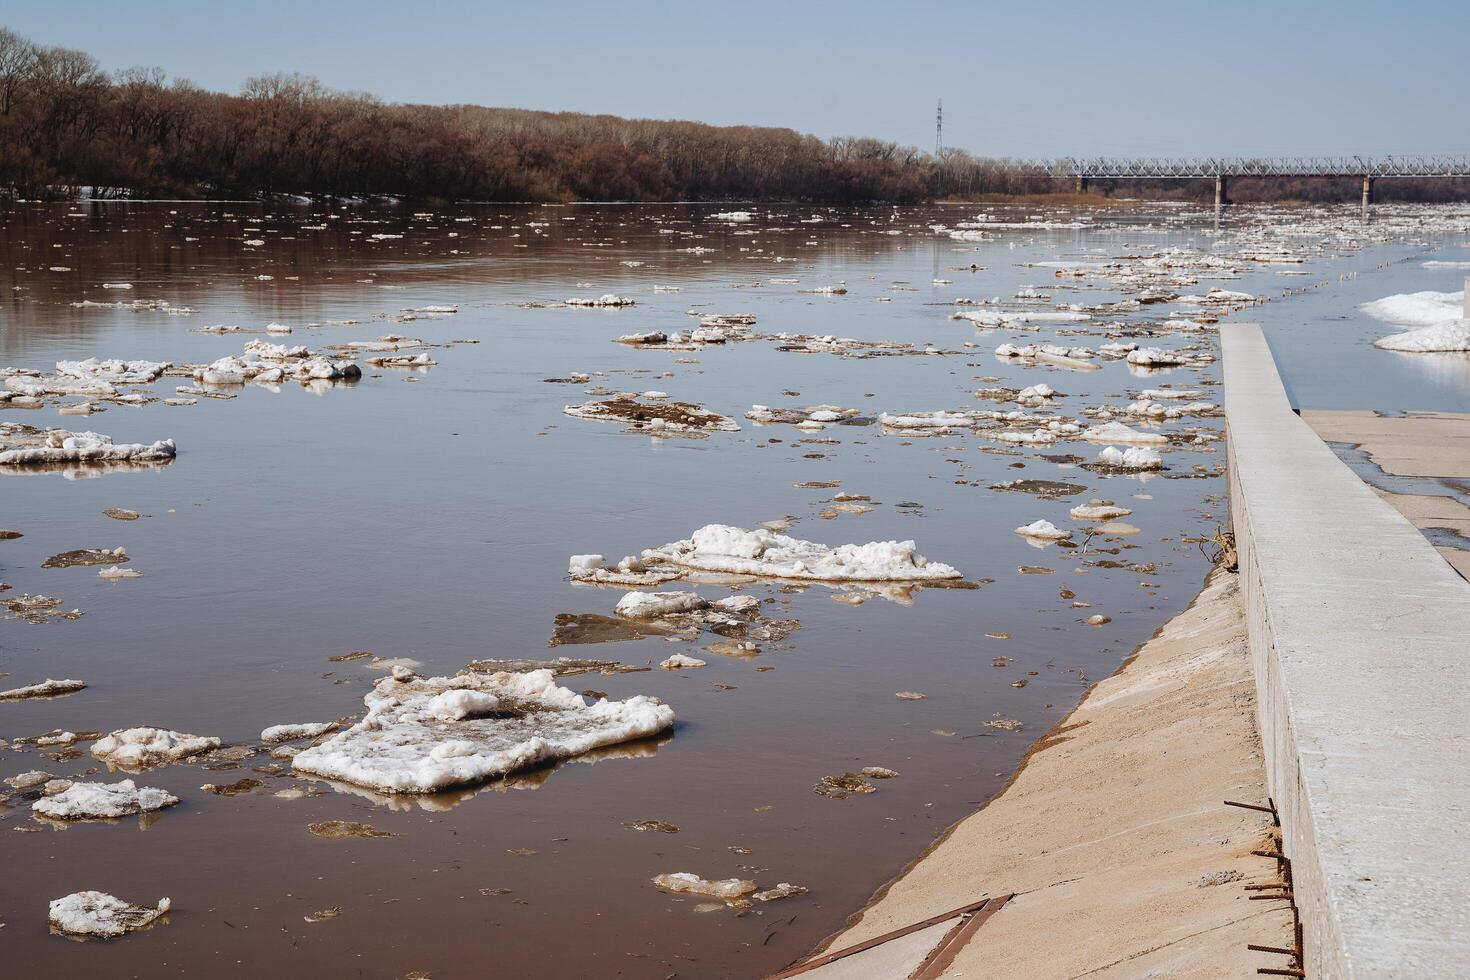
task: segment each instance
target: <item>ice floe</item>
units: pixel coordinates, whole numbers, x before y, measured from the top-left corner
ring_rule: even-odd
[[[950,565],[932,562],[917,552],[914,541],[887,541],[842,545],[835,548],[762,529],[748,530],[727,525],[709,524],[694,531],[690,537],[642,552],[645,561],[662,562],[703,571],[821,581],[918,581],[962,578],[962,573]]]
[[[592,700],[556,684],[549,669],[524,673],[462,674],[451,677],[419,677],[405,670],[379,680],[365,698],[366,716],[346,730],[295,755],[291,763],[295,771],[394,793],[427,793],[481,782],[547,762],[568,758],[596,749],[657,734],[673,726],[673,710],[656,699],[637,694],[622,701]],[[470,714],[451,720],[442,717],[454,706],[440,699],[442,695],[461,693],[489,696],[468,706]]]
[[[1060,529],[1050,522],[1044,519],[1039,519],[1031,523],[1016,528],[1014,533],[1025,537],[1043,540],[1061,540],[1071,538],[1072,531]]]
[[[1413,293],[1392,295],[1363,304],[1359,308],[1369,316],[1385,322],[1412,327],[1426,327],[1461,318],[1463,312],[1464,290],[1456,292],[1421,291]]]
[[[66,463],[156,462],[171,461],[178,453],[173,439],[160,440],[149,444],[134,443],[118,444],[109,436],[93,432],[72,432],[61,429],[41,429],[15,423],[0,423],[0,465],[27,466]]]
[[[85,688],[86,684],[80,680],[70,679],[60,680],[48,679],[39,683],[12,689],[0,691],[0,700],[17,700],[46,697],[53,697],[77,692]]]
[[[219,748],[221,739],[214,737],[203,737],[150,727],[136,727],[112,732],[94,743],[90,751],[94,757],[110,766],[123,769],[146,769],[175,762]]]
[[[1434,352],[1461,352],[1470,351],[1470,320],[1456,319],[1413,330],[1380,338],[1372,342],[1374,346],[1384,350],[1421,353]]]
[[[72,820],[109,819],[158,810],[178,804],[178,798],[161,789],[149,787],[138,788],[132,780],[126,779],[113,784],[73,782],[62,792],[37,800],[31,807],[34,812],[54,819]]]
[[[670,402],[649,395],[658,393],[643,393],[642,395],[621,394],[605,401],[591,401],[578,405],[564,407],[564,414],[577,418],[625,424],[638,431],[653,434],[686,434],[713,431],[739,431],[739,425],[733,420],[692,403]]]
[[[1144,471],[1163,469],[1163,461],[1158,452],[1145,446],[1132,446],[1122,451],[1113,446],[1108,446],[1098,454],[1094,461],[1095,465],[1107,468]]]
[[[1115,421],[1086,429],[1081,434],[1083,439],[1093,442],[1102,443],[1163,444],[1167,442],[1167,438],[1163,435],[1135,430],[1120,422]]]
[[[68,936],[96,938],[116,938],[133,931],[145,928],[171,909],[171,900],[162,898],[155,907],[136,906],[101,891],[81,891],[49,902],[49,923],[54,930]]]
[[[339,727],[337,722],[283,724],[271,726],[263,730],[260,734],[261,741],[267,745],[300,739],[316,737]]]

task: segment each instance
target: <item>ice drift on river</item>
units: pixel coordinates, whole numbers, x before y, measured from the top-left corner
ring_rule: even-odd
[[[74,782],[66,789],[56,795],[44,797],[32,805],[32,811],[52,818],[66,820],[109,819],[158,810],[177,804],[179,799],[161,789],[150,787],[138,788],[132,780],[122,780],[114,784]]]
[[[1457,292],[1443,292],[1427,291],[1392,295],[1360,305],[1360,309],[1369,316],[1385,322],[1414,327],[1425,327],[1457,319],[1463,314],[1464,290]]]
[[[150,727],[137,727],[112,732],[94,743],[90,752],[100,761],[122,768],[148,768],[178,761],[184,758],[210,751],[220,746],[220,739],[216,737],[203,737]]]
[[[930,561],[916,551],[915,541],[889,541],[842,545],[838,547],[797,539],[761,528],[750,530],[712,523],[693,532],[690,538],[643,551],[644,560],[665,562],[705,571],[823,581],[916,581],[960,578],[962,573],[950,565]]]
[[[169,898],[162,898],[155,908],[132,905],[112,895],[98,891],[81,891],[49,902],[49,921],[52,928],[67,935],[104,938],[114,938],[145,927],[170,910],[171,903]]]
[[[484,781],[547,762],[573,757],[597,748],[651,736],[672,726],[675,713],[656,699],[639,694],[618,702],[603,698],[593,702],[573,691],[555,684],[551,670],[541,669],[524,673],[462,674],[456,676],[422,678],[405,671],[380,679],[364,699],[368,712],[354,726],[318,745],[296,754],[291,763],[298,773],[339,780],[386,792],[427,793]]]
[[[1423,328],[1379,338],[1372,343],[1380,349],[1404,352],[1459,352],[1470,351],[1470,320],[1454,319]]]
[[[36,437],[17,444],[0,443],[0,465],[42,465],[50,463],[142,461],[172,460],[178,453],[173,439],[160,440],[150,444],[115,444],[110,436],[88,431],[74,433],[60,429],[48,429]]]

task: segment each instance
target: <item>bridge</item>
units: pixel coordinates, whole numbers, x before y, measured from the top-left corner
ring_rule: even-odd
[[[1347,177],[1362,178],[1363,205],[1372,204],[1375,181],[1380,178],[1409,177],[1470,177],[1470,156],[1400,156],[1366,157],[1330,157],[1141,159],[1095,158],[1063,158],[1043,160],[1016,161],[1012,167],[1016,171],[1074,180],[1077,193],[1085,192],[1091,179],[1214,179],[1216,204],[1227,204],[1229,180],[1236,177]]]

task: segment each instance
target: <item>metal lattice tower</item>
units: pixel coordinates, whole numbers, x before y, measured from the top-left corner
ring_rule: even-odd
[[[943,113],[942,108],[942,98],[937,102],[936,121],[936,129],[935,152],[936,157],[942,156],[943,145],[942,132]]]

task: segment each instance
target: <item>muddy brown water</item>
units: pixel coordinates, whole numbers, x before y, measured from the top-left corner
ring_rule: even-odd
[[[83,611],[80,620],[0,621],[0,687],[71,676],[88,682],[78,695],[0,706],[0,738],[154,725],[254,746],[267,725],[353,717],[380,669],[351,651],[418,661],[424,673],[453,673],[472,660],[575,656],[650,665],[679,650],[709,661],[706,669],[570,676],[574,689],[662,697],[679,716],[672,735],[462,793],[396,799],[254,769],[272,761],[261,753],[228,770],[181,763],[133,777],[183,800],[145,822],[38,824],[20,792],[0,814],[0,954],[25,977],[117,976],[756,977],[788,964],[830,933],[950,824],[996,793],[1036,737],[1192,597],[1207,567],[1195,538],[1222,524],[1220,478],[1146,479],[1092,472],[1040,456],[1097,451],[1083,442],[994,454],[995,442],[970,432],[918,439],[867,424],[812,433],[743,419],[751,404],[790,407],[830,403],[876,413],[981,408],[977,388],[1052,383],[1066,414],[1163,382],[1193,386],[1219,378],[1215,366],[1136,377],[1120,362],[1086,374],[995,360],[996,343],[1052,340],[1057,330],[983,330],[948,318],[955,296],[1004,297],[1033,284],[1068,302],[1120,298],[1093,285],[1073,293],[1023,260],[1090,259],[1213,235],[1208,215],[1124,212],[1088,230],[1014,231],[977,245],[934,236],[928,224],[963,220],[978,208],[758,211],[752,223],[714,222],[710,206],[467,207],[423,217],[394,207],[116,203],[11,206],[0,215],[0,366],[39,367],[90,356],[207,362],[264,333],[210,335],[194,327],[286,323],[312,348],[393,333],[445,344],[425,371],[371,370],[355,385],[245,387],[235,400],[111,408],[87,418],[0,408],[0,420],[95,430],[125,441],[178,440],[173,464],[139,471],[0,473],[0,525],[25,534],[0,544],[0,580]],[[834,602],[840,590],[766,582],[739,587],[802,627],[753,658],[722,657],[664,636],[548,648],[558,616],[609,615],[622,590],[573,585],[564,577],[568,555],[596,551],[615,559],[718,521],[747,527],[790,515],[793,535],[834,544],[912,538],[925,556],[958,566],[981,589],[918,589],[908,601]],[[757,314],[756,330],[935,344],[954,356],[851,358],[785,352],[764,340],[686,351],[645,351],[611,342],[619,334],[694,326],[686,311]],[[666,393],[741,421],[741,432],[662,441],[561,414],[595,388]],[[165,923],[118,941],[75,943],[47,934],[46,901],[85,888],[175,908]],[[1098,567],[1055,545],[1037,551],[1011,529],[1042,517],[1069,528],[1067,509],[1095,495],[1129,506],[1139,535],[1093,541]],[[674,871],[804,885],[810,893],[736,912],[654,890],[648,879]],[[143,578],[108,582],[87,566],[42,569],[48,555],[120,545]],[[59,761],[33,746],[0,752],[0,777],[39,767],[65,777],[93,771],[91,756]],[[840,801],[813,792],[820,779],[875,765],[901,774]],[[1086,484],[1086,494],[1055,499],[989,488],[1019,478]],[[1319,258],[1313,274],[1368,267],[1406,244]],[[1171,476],[1223,463],[1216,445],[1168,450]],[[308,828],[330,820],[363,823],[393,836],[323,839]],[[636,298],[631,309],[565,309],[561,299],[611,292]],[[872,512],[819,518],[838,492],[871,496]],[[72,306],[163,299],[194,314]],[[396,322],[401,309],[457,304],[457,315]],[[1258,291],[1280,284],[1268,267],[1226,287]],[[199,789],[246,778],[265,785],[230,797]],[[574,372],[599,372],[587,386],[544,383]],[[666,821],[679,833],[633,831],[636,821]],[[139,512],[126,524],[104,515],[110,507]],[[805,292],[844,282],[845,296]]]

